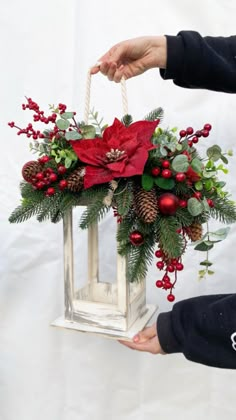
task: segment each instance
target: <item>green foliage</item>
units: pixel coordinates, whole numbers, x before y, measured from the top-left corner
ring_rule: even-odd
[[[186,172],[189,166],[189,164],[187,156],[183,155],[178,155],[173,159],[172,164],[172,168],[177,172]]]
[[[214,207],[210,209],[210,212],[211,216],[217,220],[226,224],[235,223],[236,221],[236,210],[235,203],[227,198],[228,197],[218,197],[214,199]]]
[[[163,252],[171,258],[175,258],[180,256],[183,252],[185,247],[185,243],[182,236],[177,233],[179,226],[178,220],[172,216],[167,217],[160,217],[157,221],[157,231],[158,237],[157,239]]]
[[[151,236],[146,236],[143,245],[139,246],[130,246],[128,254],[128,262],[127,277],[130,282],[138,281],[142,281],[145,277],[147,275],[148,267],[151,263],[153,259],[154,250],[155,244],[155,239],[154,235],[149,235]]]
[[[152,188],[154,184],[154,178],[152,176],[145,173],[142,176],[142,188],[147,191],[150,191]]]
[[[103,190],[96,194],[88,205],[81,217],[80,223],[79,225],[81,229],[86,229],[95,222],[97,222],[102,219],[105,215],[110,209],[110,207],[105,205],[104,205],[103,201],[105,197],[107,194],[108,190]]]
[[[175,216],[179,225],[179,227],[187,227],[191,225],[193,223],[194,219],[194,218],[189,212],[186,208],[178,208]]]
[[[118,187],[116,191],[115,190],[114,199],[115,205],[117,206],[117,210],[120,216],[125,216],[127,215],[132,204],[133,198],[133,182],[129,181],[125,183],[124,182],[120,182]]]
[[[150,121],[154,121],[158,119],[162,120],[164,113],[163,109],[160,107],[157,108],[153,110],[144,117],[144,119]]]
[[[127,128],[131,123],[132,125],[133,120],[132,116],[129,114],[127,114],[123,116],[121,120],[121,121]]]

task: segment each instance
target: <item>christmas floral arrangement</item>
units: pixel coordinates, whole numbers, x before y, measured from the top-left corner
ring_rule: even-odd
[[[219,172],[227,173],[227,158],[218,145],[209,147],[204,158],[200,157],[196,147],[198,142],[207,138],[211,130],[211,124],[205,124],[203,128],[194,132],[192,126],[178,132],[177,129],[165,129],[158,127],[164,113],[161,108],[152,111],[141,121],[133,122],[131,115],[125,115],[121,121],[116,118],[111,126],[104,126],[97,113],[91,112],[90,124],[77,121],[75,112],[67,112],[65,104],[50,107],[50,113],[48,117],[31,98],[27,98],[27,102],[21,106],[33,112],[33,123],[29,123],[26,128],[21,128],[11,121],[9,126],[17,129],[17,135],[26,135],[30,140],[30,148],[39,157],[24,164],[22,171],[23,179],[20,186],[21,190],[22,202],[13,212],[9,219],[11,223],[22,222],[35,215],[39,222],[49,218],[53,223],[60,221],[66,211],[84,203],[88,203],[80,221],[80,228],[86,229],[112,209],[119,225],[117,236],[119,254],[128,258],[128,281],[138,281],[144,277],[155,254],[158,273],[156,286],[167,292],[167,298],[171,303],[175,298],[173,291],[177,280],[177,273],[184,268],[182,259],[188,244],[193,242],[196,250],[205,251],[207,256],[201,263],[200,277],[213,273],[208,255],[209,250],[218,242],[225,238],[229,228],[222,228],[215,232],[209,230],[208,222],[212,217],[226,224],[236,222],[236,208],[228,192],[224,190],[225,182],[218,179]],[[51,122],[52,128],[41,131],[34,128],[33,124],[38,122],[47,125]]]

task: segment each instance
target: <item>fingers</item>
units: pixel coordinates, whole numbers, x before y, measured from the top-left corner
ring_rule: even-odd
[[[148,327],[147,327],[143,330],[133,337],[133,342],[138,343],[142,343],[156,336],[157,334],[156,328],[156,324],[154,323],[152,326]]]
[[[155,336],[147,341],[142,343],[126,342],[128,341],[119,340],[120,343],[125,346],[133,350],[137,350],[143,352],[148,352],[152,354],[160,354],[161,352],[161,350],[157,336]]]

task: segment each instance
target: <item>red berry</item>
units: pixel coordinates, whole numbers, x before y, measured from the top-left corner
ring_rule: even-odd
[[[176,266],[176,270],[181,271],[182,271],[184,267],[182,263],[177,263]]]
[[[171,260],[171,264],[176,265],[178,262],[179,261],[175,258],[174,258],[172,259]]]
[[[172,174],[171,170],[167,169],[165,169],[161,172],[161,176],[164,178],[171,178]]]
[[[59,174],[64,174],[66,171],[67,170],[65,166],[63,165],[59,165],[57,169]]]
[[[181,234],[182,230],[181,228],[180,228],[175,231],[179,234]]]
[[[37,180],[43,180],[44,178],[44,174],[42,172],[38,172],[35,177],[36,177]]]
[[[167,266],[167,271],[170,272],[174,272],[175,271],[175,267],[171,264]]]
[[[204,138],[209,136],[209,131],[204,129],[202,130],[201,131],[202,135]]]
[[[191,147],[193,146],[193,143],[190,139],[188,142],[188,146]]]
[[[186,177],[185,173],[181,172],[180,172],[178,173],[177,173],[175,177],[177,182],[183,182],[186,178]]]
[[[186,130],[181,130],[179,133],[180,137],[186,137],[187,133]]]
[[[211,124],[208,123],[204,125],[204,129],[208,131],[210,131],[212,128]]]
[[[195,132],[195,134],[197,137],[201,137],[202,136],[202,132],[199,130]]]
[[[159,175],[161,171],[159,167],[155,167],[151,170],[151,174],[154,176],[158,176]]]
[[[65,180],[61,180],[59,183],[59,187],[61,191],[62,190],[66,188],[68,184],[69,183]]]
[[[55,173],[51,173],[49,176],[49,180],[52,182],[55,182],[57,179],[57,175]]]
[[[164,275],[162,280],[165,282],[170,282],[170,277],[166,274]]]
[[[187,206],[187,200],[180,199],[179,202],[179,206],[182,208],[186,208]]]
[[[164,289],[167,290],[172,288],[172,283],[170,282],[166,282],[164,285]]]
[[[41,156],[40,161],[42,163],[46,163],[50,160],[49,156],[46,155],[42,157]]]
[[[157,269],[158,267],[161,271],[164,267],[164,262],[162,261],[160,261],[156,263]]]
[[[193,195],[193,197],[197,198],[199,200],[201,198],[202,194],[200,191],[196,191]]]
[[[167,300],[170,302],[173,302],[175,300],[175,296],[171,293],[167,296]]]
[[[49,175],[53,173],[54,173],[52,168],[48,167],[45,171],[46,174]]]
[[[196,144],[196,142],[197,144],[199,140],[197,136],[194,136],[192,139],[192,143]]]
[[[162,288],[163,286],[163,282],[161,280],[157,280],[156,283],[156,287],[158,288]]]
[[[45,183],[41,181],[38,181],[35,185],[36,188],[38,189],[42,189],[45,185]]]
[[[188,127],[186,130],[186,131],[188,135],[192,135],[194,131],[192,127]]]
[[[162,167],[166,169],[168,169],[170,166],[170,162],[168,160],[164,160],[162,163]]]
[[[207,204],[208,202],[209,207],[213,208],[214,207],[214,203],[213,200],[209,199],[207,199]]]
[[[47,189],[46,194],[46,195],[51,196],[55,194],[55,189],[52,187],[51,187]]]
[[[163,252],[159,249],[155,252],[155,256],[158,258],[161,258],[163,256]]]

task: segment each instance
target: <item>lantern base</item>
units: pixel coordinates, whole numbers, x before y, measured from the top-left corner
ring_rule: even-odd
[[[148,322],[152,317],[157,310],[157,306],[153,305],[146,305],[146,310],[143,316],[137,319],[128,330],[124,331],[110,329],[89,325],[85,323],[75,321],[66,319],[63,317],[56,319],[51,325],[53,326],[65,328],[83,332],[91,333],[109,338],[115,339],[119,340],[119,339],[127,341],[131,341],[134,335],[136,334],[144,328]]]

